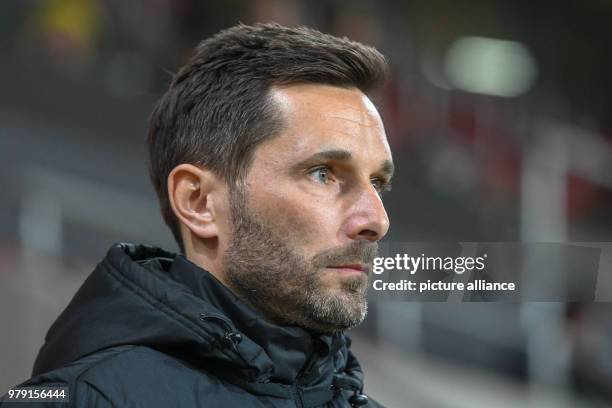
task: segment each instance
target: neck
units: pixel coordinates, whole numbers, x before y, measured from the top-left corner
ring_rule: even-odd
[[[211,274],[225,286],[231,289],[222,264],[222,258],[220,248],[220,244],[218,239],[202,240],[195,240],[190,237],[185,242],[185,256],[188,260]]]

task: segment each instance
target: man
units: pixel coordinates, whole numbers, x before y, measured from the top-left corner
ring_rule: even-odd
[[[380,195],[388,187],[393,169],[391,155],[379,114],[366,94],[382,81],[385,70],[384,57],[372,48],[305,28],[287,28],[276,24],[238,25],[200,43],[190,61],[179,72],[152,114],[148,139],[151,178],[160,200],[162,214],[180,246],[179,256],[153,247],[127,244],[114,245],[51,328],[34,366],[34,377],[21,386],[68,386],[72,407],[321,407],[380,406],[363,394],[363,376],[344,331],[361,323],[366,314],[366,291],[369,271],[380,239],[386,234],[389,223]]]

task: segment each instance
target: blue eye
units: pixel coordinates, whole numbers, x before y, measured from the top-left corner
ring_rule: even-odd
[[[372,184],[378,193],[381,194],[383,193],[391,190],[391,184],[387,181],[377,178],[373,179],[371,179]]]
[[[313,169],[309,174],[313,175],[316,181],[326,184],[330,181],[330,173],[329,168],[325,167],[318,167],[320,168]]]

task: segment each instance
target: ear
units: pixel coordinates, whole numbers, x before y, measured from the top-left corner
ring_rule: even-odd
[[[181,164],[173,169],[167,178],[169,199],[173,212],[181,223],[194,234],[203,239],[216,238],[219,234],[219,226],[216,218],[215,199],[223,182],[212,171],[190,164]]]

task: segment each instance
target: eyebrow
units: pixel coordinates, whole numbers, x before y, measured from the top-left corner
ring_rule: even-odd
[[[332,150],[327,150],[315,153],[306,159],[296,164],[293,168],[302,168],[311,164],[314,164],[320,161],[326,160],[347,161],[351,160],[353,156],[350,151],[339,149]],[[383,174],[390,179],[393,175],[394,171],[394,165],[392,161],[386,158],[381,164],[378,172]]]
[[[383,161],[381,166],[379,172],[385,175],[390,179],[392,178],[394,173],[395,169],[393,162],[387,159]]]

